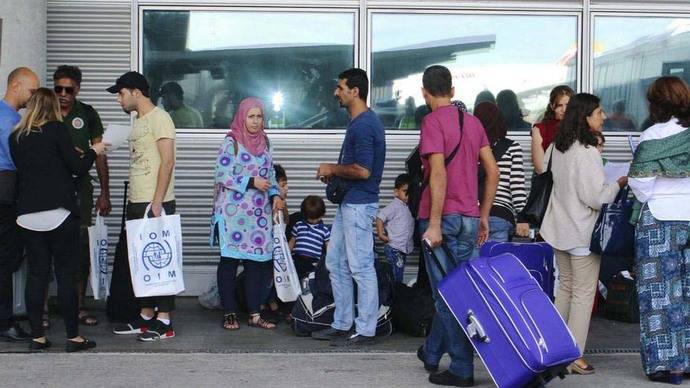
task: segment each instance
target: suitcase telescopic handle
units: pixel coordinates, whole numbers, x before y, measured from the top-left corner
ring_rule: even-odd
[[[467,322],[468,324],[466,328],[467,333],[470,338],[474,338],[482,342],[489,343],[490,339],[486,334],[485,330],[476,316],[472,310],[468,310],[467,317]]]

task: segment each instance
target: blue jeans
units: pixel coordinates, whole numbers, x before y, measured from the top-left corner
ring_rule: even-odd
[[[509,242],[509,237],[513,229],[513,225],[508,221],[503,218],[494,216],[490,216],[489,221],[489,234],[488,241]]]
[[[326,266],[329,271],[335,303],[334,320],[331,326],[335,329],[342,330],[350,330],[354,321],[357,334],[365,336],[375,336],[379,302],[377,278],[374,263],[375,257],[373,247],[373,229],[372,224],[378,209],[378,203],[370,204],[342,204],[338,207],[332,226],[331,235],[326,258]],[[353,278],[357,283],[357,319],[354,316]]]
[[[387,260],[390,264],[393,272],[395,282],[403,282],[404,272],[404,268],[407,256],[405,253],[394,248],[389,245],[385,245],[384,249],[384,253]]]
[[[427,363],[437,365],[445,352],[449,353],[451,362],[448,370],[453,374],[465,378],[473,377],[473,348],[467,337],[459,326],[454,316],[438,293],[438,286],[443,277],[442,273],[432,258],[425,254],[425,262],[430,282],[432,287],[436,310],[432,323],[431,331],[425,342],[424,351]],[[439,247],[433,250],[447,274],[461,262],[469,260],[476,244],[479,222],[479,218],[469,217],[458,215],[447,215],[442,217],[442,222],[441,226],[444,243],[454,257],[448,257],[443,249]],[[428,220],[419,220],[420,235],[425,232],[428,226]]]

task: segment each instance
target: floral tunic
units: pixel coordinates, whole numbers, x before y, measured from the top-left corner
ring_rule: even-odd
[[[247,259],[257,261],[267,261],[272,259],[273,238],[272,233],[272,211],[271,196],[279,194],[272,158],[272,149],[269,143],[268,150],[258,156],[251,155],[239,142],[235,148],[235,140],[230,136],[226,136],[219,150],[214,177],[215,183],[213,212],[211,222],[211,246],[220,245],[220,252],[222,257],[238,259]],[[268,179],[270,184],[269,190],[264,192],[248,187],[249,180],[253,177]]]

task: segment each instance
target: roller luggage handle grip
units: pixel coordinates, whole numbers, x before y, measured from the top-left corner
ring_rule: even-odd
[[[486,343],[490,343],[490,338],[487,336],[485,331],[478,318],[477,318],[472,310],[468,310],[467,317],[467,323],[466,330],[467,334],[470,338],[474,338],[482,342]]]

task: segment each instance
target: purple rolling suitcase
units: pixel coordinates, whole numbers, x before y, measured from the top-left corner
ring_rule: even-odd
[[[544,292],[554,301],[555,270],[554,267],[554,253],[552,248],[549,244],[544,242],[522,243],[487,241],[481,248],[479,256],[488,257],[496,256],[503,253],[511,253],[519,259],[539,284]]]
[[[481,358],[495,383],[499,387],[541,387],[556,376],[563,378],[565,374],[565,367],[581,355],[573,336],[549,299],[519,260],[513,254],[502,254],[494,257],[480,257],[461,264],[440,282],[439,292]],[[428,245],[424,244],[424,249],[429,250]]]

